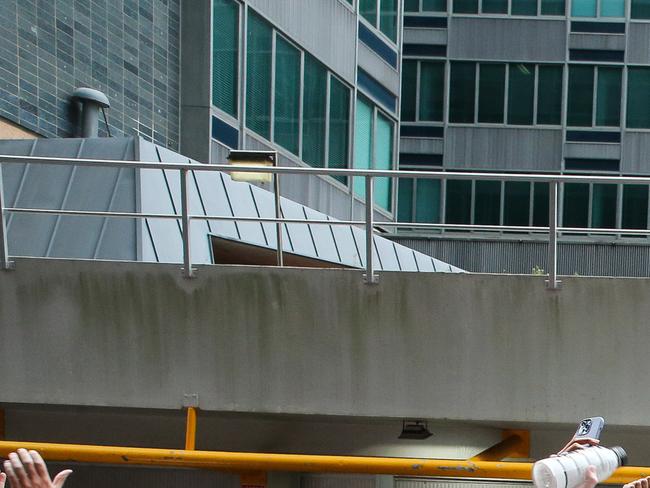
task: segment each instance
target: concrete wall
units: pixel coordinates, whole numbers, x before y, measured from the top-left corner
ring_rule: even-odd
[[[15,272],[0,273],[0,367],[4,373],[1,403],[35,403],[179,409],[184,393],[198,393],[203,410],[450,419],[498,422],[574,422],[588,411],[600,413],[613,425],[648,425],[644,406],[650,399],[647,374],[637,359],[645,357],[650,280],[566,278],[562,292],[546,292],[541,277],[383,273],[379,286],[365,286],[358,271],[286,269],[242,267],[200,267],[196,280],[184,280],[177,265],[57,261],[20,259]]]

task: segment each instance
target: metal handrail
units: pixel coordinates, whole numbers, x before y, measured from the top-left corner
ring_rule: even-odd
[[[285,174],[360,177],[365,179],[366,201],[374,201],[374,179],[384,177],[393,178],[453,180],[475,180],[541,182],[549,183],[549,226],[519,226],[423,223],[391,221],[377,222],[384,227],[399,227],[425,229],[444,229],[513,232],[544,232],[549,234],[547,287],[553,290],[558,289],[560,284],[557,278],[557,233],[573,233],[639,235],[650,235],[650,229],[614,229],[558,227],[558,184],[563,183],[641,184],[650,185],[650,177],[575,175],[564,175],[537,173],[521,174],[486,172],[383,170],[296,167],[242,166],[222,164],[201,164],[181,162],[171,163],[94,159],[0,155],[0,164],[35,164],[115,167],[145,170],[164,170],[179,171],[181,180],[181,214],[176,214],[19,208],[5,206],[1,170],[0,178],[0,268],[9,269],[13,267],[8,251],[5,213],[22,213],[129,218],[173,219],[181,221],[183,238],[183,267],[185,276],[192,277],[193,273],[190,251],[190,225],[193,220],[245,221],[282,224],[349,225],[364,226],[366,235],[366,262],[364,278],[367,283],[377,283],[377,277],[373,270],[372,250],[374,219],[374,206],[366,206],[365,220],[318,220],[283,218],[194,215],[189,213],[189,193],[187,171],[271,173],[277,176]],[[280,243],[277,247],[278,262],[282,262]],[[276,205],[281,195],[276,194]]]

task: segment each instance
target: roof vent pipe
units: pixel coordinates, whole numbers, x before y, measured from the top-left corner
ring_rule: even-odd
[[[72,100],[81,103],[81,132],[80,136],[85,138],[98,137],[99,110],[109,108],[110,104],[106,95],[100,91],[90,88],[82,87],[75,90],[72,95]]]

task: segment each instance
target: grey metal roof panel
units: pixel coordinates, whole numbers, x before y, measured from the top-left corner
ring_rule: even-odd
[[[397,244],[393,242],[395,251],[399,260],[400,266],[401,271],[418,271],[418,268],[415,259],[413,250]]]

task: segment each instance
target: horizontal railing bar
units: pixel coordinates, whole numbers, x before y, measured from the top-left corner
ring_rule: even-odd
[[[399,178],[450,179],[468,180],[477,179],[502,181],[561,182],[607,183],[614,184],[650,184],[650,177],[574,175],[563,175],[536,173],[524,174],[516,173],[437,171],[374,170],[327,168],[295,167],[240,166],[224,164],[205,164],[146,162],[137,161],[82,159],[7,155],[0,155],[0,164],[41,164],[64,165],[121,167],[129,168],[152,169],[232,172],[270,173],[275,174],[294,174],[361,177],[365,176]]]

